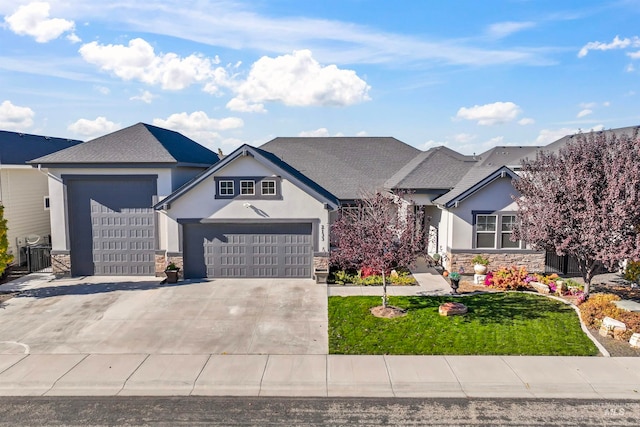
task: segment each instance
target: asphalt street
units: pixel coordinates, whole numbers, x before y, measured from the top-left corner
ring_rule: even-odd
[[[109,397],[97,398],[75,397],[56,398],[40,397],[35,398],[5,397],[0,404],[0,426],[194,426],[201,425],[218,426],[442,426],[637,426],[640,418],[640,401],[628,401],[533,399],[457,399],[313,398],[174,397]]]

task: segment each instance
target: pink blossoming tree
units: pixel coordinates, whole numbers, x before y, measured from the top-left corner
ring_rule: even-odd
[[[345,269],[361,269],[365,267],[371,268],[378,274],[382,274],[383,284],[383,306],[387,308],[387,295],[386,276],[392,268],[409,266],[414,263],[422,246],[423,237],[419,225],[421,221],[421,212],[415,213],[412,206],[407,204],[402,195],[377,194],[367,195],[357,202],[355,206],[341,209],[340,217],[331,225],[331,240],[334,247],[331,252],[331,263]]]
[[[613,268],[623,259],[640,260],[640,143],[637,132],[633,135],[616,135],[612,132],[593,132],[577,135],[556,153],[540,151],[535,160],[523,162],[523,172],[520,179],[514,180],[514,186],[523,197],[515,198],[518,208],[519,222],[512,237],[530,242],[535,248],[553,251],[559,255],[567,255],[575,257],[585,283],[585,294],[589,294],[589,287],[600,263],[608,268]]]

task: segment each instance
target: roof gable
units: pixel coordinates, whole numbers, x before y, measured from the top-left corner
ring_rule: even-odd
[[[349,200],[360,198],[364,192],[385,188],[384,183],[422,151],[391,137],[279,137],[261,146],[261,150],[271,153],[280,160],[289,165],[340,199]]]
[[[237,159],[246,156],[250,156],[265,165],[293,183],[317,199],[328,204],[331,208],[336,209],[339,205],[337,198],[325,189],[271,153],[259,149],[245,144],[234,151],[177,190],[154,206],[155,209],[164,209],[173,202],[188,192],[204,180],[222,169]]]
[[[8,131],[0,131],[0,164],[9,165],[25,165],[32,159],[50,154],[76,145],[83,141],[70,139],[49,137]]]
[[[447,208],[454,206],[491,183],[495,180],[502,177],[509,176],[513,179],[519,177],[513,170],[506,166],[494,167],[488,166],[478,166],[470,169],[455,187],[449,192],[439,197],[433,201],[435,204],[442,205]]]
[[[407,189],[411,190],[424,189],[448,189],[453,188],[472,166],[476,163],[476,159],[472,156],[466,156],[456,152],[444,146],[431,148],[427,151],[420,153],[385,182],[385,187],[391,189]]]
[[[35,159],[30,162],[36,164],[175,164],[208,166],[220,160],[217,154],[183,135],[177,132],[142,123],[134,125],[52,154]]]

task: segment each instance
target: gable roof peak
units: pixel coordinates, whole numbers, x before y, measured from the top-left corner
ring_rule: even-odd
[[[31,163],[42,164],[143,164],[173,164],[199,166],[209,166],[219,160],[217,154],[178,132],[140,122],[130,126],[59,152],[33,160]]]

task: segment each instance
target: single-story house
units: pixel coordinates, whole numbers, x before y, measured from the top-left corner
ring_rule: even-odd
[[[223,158],[178,133],[142,123],[30,162],[33,166],[49,168],[54,271],[60,275],[161,275],[167,263],[175,263],[186,278],[217,277],[313,277],[318,270],[327,270],[330,247],[330,227],[342,208],[348,207],[369,191],[406,192],[405,202],[425,212],[426,243],[428,253],[441,253],[448,268],[471,268],[470,259],[481,252],[495,264],[526,264],[531,271],[544,271],[546,253],[532,250],[524,243],[509,240],[516,213],[513,198],[518,196],[510,181],[517,177],[521,159],[534,156],[541,147],[495,147],[480,155],[466,156],[442,146],[422,151],[391,137],[276,138],[257,148],[245,144]]]
[[[4,216],[7,221],[8,231],[7,236],[9,245],[8,252],[14,256],[14,264],[25,262],[24,248],[31,244],[47,244],[51,233],[51,229],[49,217],[49,197],[47,171],[32,167],[27,162],[33,158],[43,156],[78,144],[83,141],[6,131],[0,131],[0,204],[4,206]]]

